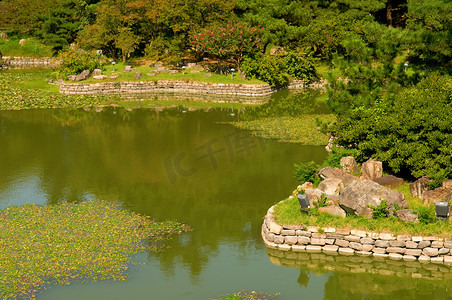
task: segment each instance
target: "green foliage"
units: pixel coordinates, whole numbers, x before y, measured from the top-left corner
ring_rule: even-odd
[[[337,137],[338,144],[348,148],[357,149],[359,157],[375,157],[384,163],[393,174],[410,175],[414,177],[429,176],[443,172],[448,175],[452,173],[452,133],[450,129],[450,121],[452,117],[452,77],[434,75],[423,80],[414,87],[404,89],[393,99],[386,99],[366,109],[362,108],[353,109],[344,114],[331,129],[332,134]]]
[[[388,217],[389,213],[389,211],[386,200],[382,200],[380,204],[376,206],[370,205],[371,204],[367,205],[373,210],[372,218],[375,219],[380,219]]]
[[[219,57],[233,59],[239,69],[244,58],[248,54],[254,53],[262,49],[262,48],[260,35],[265,29],[259,26],[255,27],[243,22],[238,23],[228,22],[229,23],[212,25],[208,27],[200,29],[197,33],[193,35],[191,43],[193,47],[197,52],[210,54]]]
[[[309,161],[311,162],[304,163],[294,164],[295,171],[294,175],[298,182],[301,183],[307,182],[311,182],[315,184],[319,183],[321,180],[317,175],[320,166],[313,161]]]
[[[303,51],[299,52],[291,52],[283,58],[284,67],[288,74],[294,78],[301,80],[307,81],[311,81],[313,79],[317,77],[315,65],[315,60],[312,52],[308,52],[308,48]]]
[[[348,148],[342,147],[333,146],[331,151],[322,165],[327,166],[341,168],[340,162],[341,158],[349,156],[353,156],[356,160],[357,152],[357,150]]]
[[[420,206],[413,212],[417,213],[419,220],[419,222],[423,224],[427,224],[431,223],[435,221],[435,208],[432,206]]]
[[[285,66],[284,62],[282,58],[278,56],[269,56],[259,53],[251,57],[246,57],[243,63],[242,69],[248,77],[256,78],[265,82],[269,84],[274,87],[278,86],[279,87],[287,85],[289,81],[289,77],[285,70]]]
[[[68,75],[75,75],[85,70],[90,70],[91,72],[95,69],[98,69],[102,67],[102,63],[100,59],[96,55],[94,52],[89,52],[78,49],[70,49],[65,52],[60,52],[57,59],[62,61],[62,62],[57,71],[58,78],[62,78],[66,79]]]
[[[24,44],[22,45],[19,44],[20,39],[15,36],[4,40],[0,39],[0,51],[3,56],[26,57],[52,57],[52,50],[41,42],[35,38],[27,38]]]
[[[210,300],[258,300],[273,299],[279,297],[279,294],[271,294],[260,292],[243,290],[237,293],[229,294],[225,296],[219,296],[219,298],[210,298]]]
[[[325,207],[328,206],[328,202],[327,204],[328,199],[324,193],[322,193],[320,199],[317,201],[313,201],[313,204],[315,208]]]

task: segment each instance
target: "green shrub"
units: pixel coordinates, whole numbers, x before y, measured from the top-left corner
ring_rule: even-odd
[[[386,200],[382,200],[380,204],[376,206],[374,206],[369,204],[368,206],[373,210],[373,219],[379,219],[388,217],[389,213],[389,211]]]
[[[317,174],[319,167],[314,161],[311,161],[306,163],[294,164],[295,170],[295,176],[298,182],[303,183],[307,181],[312,182],[317,185],[321,180],[317,175]]]
[[[317,74],[315,66],[315,60],[312,56],[312,53],[309,53],[306,48],[304,51],[295,53],[296,52],[292,52],[283,58],[284,66],[289,75],[300,80],[310,81],[316,77],[317,77]]]
[[[71,49],[65,52],[60,52],[57,59],[62,60],[62,62],[57,71],[57,77],[65,79],[69,75],[73,75],[78,74],[84,70],[88,70],[92,71],[102,67],[102,63],[100,59],[96,56],[95,52],[88,52],[81,50],[75,50]]]
[[[352,156],[356,158],[357,153],[357,149],[349,149],[349,148],[333,146],[331,151],[323,164],[325,166],[335,167],[339,168],[341,167],[340,162],[341,158],[349,156]]]
[[[244,59],[241,69],[249,77],[258,79],[263,81],[269,84],[274,87],[277,86],[286,86],[289,81],[288,75],[285,70],[284,61],[278,56],[267,56],[261,53],[258,53],[252,57],[248,57]]]
[[[328,206],[327,201],[328,199],[324,193],[322,193],[320,199],[318,201],[314,201],[313,204],[315,208],[316,206],[316,208]]]
[[[434,222],[435,218],[435,208],[432,206],[419,206],[415,211],[415,213],[417,213],[419,220],[420,223],[427,224]]]

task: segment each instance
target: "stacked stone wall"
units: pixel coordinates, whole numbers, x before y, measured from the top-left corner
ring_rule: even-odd
[[[3,57],[4,61],[3,62],[3,67],[8,67],[20,69],[39,68],[54,68],[58,66],[60,62],[51,57],[43,57],[39,58],[27,57]]]
[[[413,236],[405,234],[395,235],[391,233],[379,233],[361,230],[338,228],[330,227],[320,228],[315,226],[295,225],[281,225],[275,222],[273,215],[274,207],[271,207],[268,211],[262,226],[262,236],[266,245],[271,248],[287,251],[291,250],[295,252],[299,251],[314,252],[329,252],[350,255],[354,254],[399,260],[452,264],[452,238],[443,238],[435,236]]]

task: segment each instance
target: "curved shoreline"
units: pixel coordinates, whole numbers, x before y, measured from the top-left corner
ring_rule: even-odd
[[[193,81],[173,80],[157,80],[153,81],[134,81],[112,82],[86,83],[61,83],[59,92],[65,94],[71,95],[88,94],[123,94],[132,93],[136,94],[145,93],[158,93],[162,92],[185,93],[206,94],[229,95],[259,97],[269,95],[279,90],[267,84],[235,84],[213,83]],[[325,81],[310,83],[298,80],[295,80],[290,82],[286,88],[290,89],[297,88],[324,88],[326,83]]]
[[[284,251],[302,252],[321,253],[337,253],[345,255],[351,255],[372,256],[378,258],[387,258],[397,260],[428,262],[443,264],[452,264],[452,238],[442,238],[434,236],[411,236],[407,234],[403,234],[395,235],[391,233],[379,233],[353,229],[328,227],[320,228],[316,226],[294,225],[282,225],[277,223],[274,219],[274,204],[267,212],[262,226],[261,235],[267,247]]]

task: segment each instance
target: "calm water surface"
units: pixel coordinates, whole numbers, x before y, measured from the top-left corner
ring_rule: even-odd
[[[38,299],[205,299],[246,289],[281,294],[280,299],[339,299],[398,298],[413,299],[417,298],[444,299],[451,295],[447,286],[452,287],[447,266],[408,266],[402,263],[382,261],[375,265],[368,261],[353,261],[354,257],[339,258],[315,254],[300,256],[277,252],[265,248],[260,236],[262,221],[267,209],[276,202],[286,197],[297,186],[292,174],[294,162],[321,161],[327,156],[323,147],[311,147],[280,143],[253,137],[247,132],[219,122],[235,120],[241,116],[231,116],[230,110],[189,111],[184,113],[179,109],[154,110],[146,109],[130,110],[105,108],[101,111],[91,110],[44,110],[0,112],[0,208],[27,203],[47,204],[64,201],[78,202],[96,198],[122,202],[126,207],[159,220],[176,219],[191,226],[193,231],[176,237],[170,244],[171,248],[159,254],[145,253],[137,256],[138,265],[131,265],[128,281],[121,282],[74,283],[68,286],[52,286],[38,294]],[[412,278],[413,270],[423,278]]]

